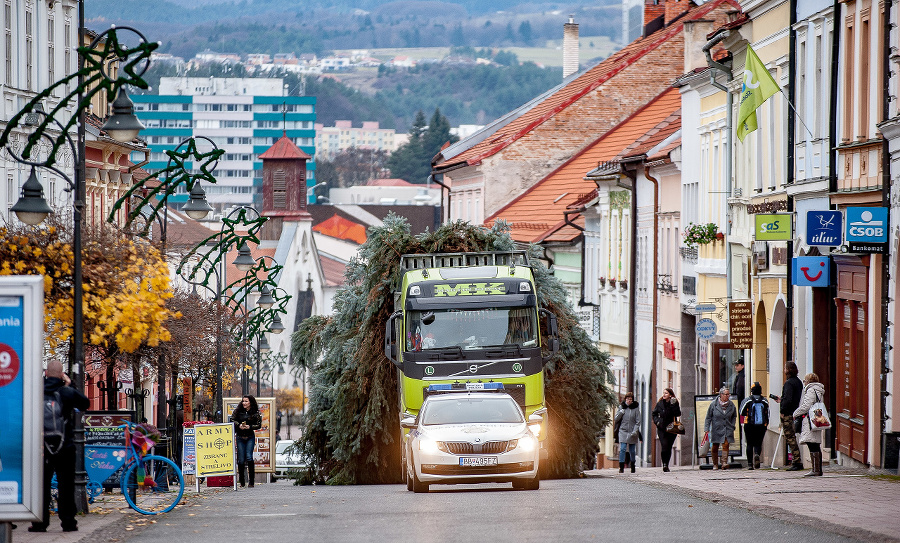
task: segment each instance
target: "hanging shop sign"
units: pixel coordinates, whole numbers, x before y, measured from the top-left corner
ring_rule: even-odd
[[[714,320],[708,318],[704,318],[697,321],[696,328],[697,336],[701,339],[707,341],[715,337],[717,330],[717,326]]]
[[[768,201],[757,204],[750,204],[746,207],[749,214],[769,213],[775,213],[779,211],[787,211],[787,200],[777,200],[775,201]]]
[[[808,211],[806,223],[806,244],[810,246],[828,246],[833,247],[840,246],[843,241],[843,216],[841,211],[831,210],[825,210],[821,211]]]
[[[802,257],[795,257],[792,261],[792,284],[798,286],[825,287],[830,286],[830,272],[829,257],[825,256],[806,256]]]
[[[883,207],[847,207],[846,212],[847,223],[846,238],[849,251],[857,253],[885,253],[887,244],[888,225],[888,209]]]
[[[753,345],[752,318],[752,302],[748,301],[738,301],[734,302],[730,302],[728,308],[730,341],[732,349],[752,349]]]
[[[792,239],[792,214],[758,214],[754,216],[755,222],[755,239],[758,241],[788,241]]]

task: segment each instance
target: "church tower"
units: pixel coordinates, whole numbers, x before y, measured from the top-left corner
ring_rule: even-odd
[[[284,135],[259,157],[263,163],[263,182],[262,215],[270,218],[263,227],[262,239],[276,240],[280,238],[284,222],[312,221],[307,208],[306,164],[311,157],[295,145],[292,140]]]

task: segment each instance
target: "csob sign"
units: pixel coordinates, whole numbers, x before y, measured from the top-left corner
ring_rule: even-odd
[[[883,207],[849,207],[846,209],[847,227],[846,240],[851,252],[878,253],[885,252],[888,230],[888,209]]]
[[[806,256],[802,257],[795,257],[792,261],[792,275],[793,279],[792,284],[798,286],[825,287],[830,286],[830,272],[829,257],[825,256]]]
[[[806,243],[810,246],[828,246],[835,247],[841,245],[843,241],[843,217],[841,211],[829,210],[821,211],[808,211],[806,225]]]
[[[792,239],[792,214],[758,214],[754,216],[755,224],[755,239],[759,241],[787,241]]]

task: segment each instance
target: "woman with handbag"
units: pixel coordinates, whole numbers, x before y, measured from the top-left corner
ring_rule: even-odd
[[[711,453],[715,469],[728,469],[728,454],[730,445],[734,440],[734,433],[737,416],[737,410],[730,398],[730,390],[723,386],[719,391],[719,396],[709,406],[705,420],[704,431],[708,432],[711,445]],[[719,450],[721,445],[722,451],[722,461],[720,466]]]
[[[797,442],[806,444],[809,450],[812,467],[804,476],[822,476],[822,458],[821,445],[823,438],[823,429],[819,428],[812,424],[809,418],[809,413],[814,404],[824,401],[824,387],[815,373],[810,373],[805,376],[803,389],[800,404],[793,414],[795,420],[802,419],[801,433]]]
[[[661,447],[661,457],[663,465],[663,472],[669,472],[669,463],[671,456],[673,446],[677,435],[684,433],[683,425],[676,419],[681,416],[681,411],[679,403],[672,389],[666,388],[652,413],[653,421],[657,428],[657,432]]]
[[[623,473],[625,465],[630,463],[631,472],[634,473],[636,465],[636,445],[641,440],[640,431],[641,418],[639,404],[634,401],[634,394],[631,392],[627,392],[623,401],[618,408],[615,414],[615,422],[619,427],[618,436],[620,445],[619,462],[619,473]]]
[[[749,470],[760,469],[762,449],[762,444],[769,420],[769,405],[767,399],[762,396],[762,389],[759,382],[755,382],[751,388],[751,395],[744,402],[740,411],[740,415],[747,441],[748,449],[747,453]]]

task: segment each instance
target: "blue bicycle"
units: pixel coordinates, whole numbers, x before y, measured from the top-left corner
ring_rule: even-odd
[[[137,512],[147,515],[153,515],[170,511],[180,502],[184,492],[184,479],[180,468],[168,458],[151,454],[141,454],[132,438],[133,430],[140,425],[129,422],[119,427],[125,429],[126,449],[125,471],[121,479],[121,489],[129,506]]]

